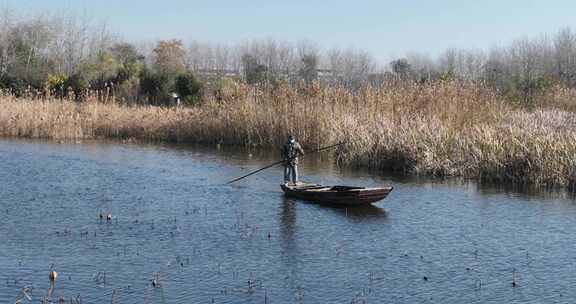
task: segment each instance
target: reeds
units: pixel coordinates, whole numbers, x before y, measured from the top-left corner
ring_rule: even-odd
[[[270,90],[244,85],[236,85],[217,97],[207,95],[199,106],[188,108],[172,108],[149,106],[128,106],[113,102],[102,103],[91,100],[82,103],[50,98],[37,99],[0,96],[0,136],[59,139],[73,139],[114,138],[159,141],[214,143],[249,146],[276,146],[281,144],[288,134],[294,134],[305,148],[311,149],[344,140],[349,143],[337,152],[337,160],[340,164],[422,175],[455,176],[542,186],[576,186],[576,102],[574,90],[556,87],[537,97],[531,107],[512,104],[492,90],[473,83],[459,82],[439,82],[425,85],[405,84],[385,84],[377,88],[367,87],[354,91],[339,87],[322,87],[317,84],[292,87],[282,84]]]

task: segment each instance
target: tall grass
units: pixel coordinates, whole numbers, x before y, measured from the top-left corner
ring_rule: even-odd
[[[232,87],[218,97],[206,96],[199,107],[187,108],[168,108],[149,106],[127,106],[112,102],[104,104],[91,100],[81,103],[49,98],[17,98],[7,95],[0,97],[0,136],[61,139],[121,138],[133,138],[138,140],[219,143],[248,146],[279,146],[289,134],[295,134],[304,147],[311,148],[346,140],[348,144],[336,152],[339,164],[402,172],[409,174],[441,176],[455,176],[542,186],[576,186],[576,91],[557,87],[542,94],[530,108],[509,103],[490,89],[466,82],[440,82],[425,85],[389,84],[376,88],[367,87],[355,92],[341,87],[321,87],[317,85],[293,87],[282,85],[269,90],[243,85]]]

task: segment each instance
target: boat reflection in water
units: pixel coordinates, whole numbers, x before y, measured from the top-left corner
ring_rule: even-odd
[[[305,200],[301,200],[287,196],[282,197],[281,225],[281,230],[283,235],[287,238],[295,232],[296,228],[296,204],[299,203],[313,205],[326,211],[330,211],[334,213],[360,221],[385,220],[387,217],[387,213],[385,209],[369,204],[354,206],[340,205],[310,202]]]

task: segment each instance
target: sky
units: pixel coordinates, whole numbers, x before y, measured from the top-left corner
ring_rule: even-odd
[[[335,47],[352,47],[368,51],[380,61],[401,57],[407,53],[414,52],[435,56],[448,48],[469,49],[488,49],[494,46],[504,46],[516,39],[555,33],[563,27],[576,28],[576,0],[550,0],[546,1],[526,0],[427,0],[380,1],[358,0],[291,0],[287,1],[269,0],[214,0],[210,1],[172,0],[0,0],[3,5],[25,14],[33,14],[45,12],[85,14],[95,20],[106,22],[112,31],[131,41],[151,41],[176,38],[186,41],[197,41],[232,44],[253,39],[270,38],[295,42],[304,39],[314,41],[323,49]]]

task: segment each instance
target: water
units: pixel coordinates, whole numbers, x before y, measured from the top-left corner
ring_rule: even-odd
[[[52,299],[80,297],[83,303],[357,303],[571,303],[576,300],[576,205],[571,197],[555,193],[524,194],[503,189],[482,187],[470,182],[446,181],[420,181],[377,177],[366,172],[338,170],[329,160],[316,158],[303,161],[301,172],[306,180],[328,184],[375,185],[393,185],[395,189],[389,197],[373,206],[352,209],[334,208],[283,198],[279,188],[282,173],[279,168],[271,169],[232,185],[223,185],[226,181],[274,161],[276,154],[251,155],[246,151],[226,151],[195,147],[142,146],[103,143],[65,144],[5,140],[0,143],[0,302],[13,303],[23,286],[31,286],[34,303],[38,303],[50,286],[48,275],[51,264],[59,274]],[[160,289],[150,284],[156,272],[159,277]],[[113,215],[112,221],[98,218],[100,213]]]

